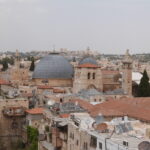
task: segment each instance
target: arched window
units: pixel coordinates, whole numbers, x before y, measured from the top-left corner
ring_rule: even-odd
[[[61,99],[60,97],[60,103],[64,102],[63,101],[62,97]]]
[[[90,79],[90,73],[88,73],[87,78]]]
[[[93,73],[93,79],[95,79],[95,73]]]

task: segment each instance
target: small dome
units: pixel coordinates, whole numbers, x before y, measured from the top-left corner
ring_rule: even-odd
[[[90,57],[86,57],[88,58],[83,58],[79,63],[79,65],[86,64],[91,64],[98,65],[95,59],[94,59]]]
[[[38,78],[36,79],[71,79],[73,77],[74,69],[73,71],[73,66],[69,63],[67,59],[64,58],[64,57],[57,54],[52,54],[47,56],[46,56],[41,59],[37,64],[33,73],[32,78],[34,79]]]
[[[146,141],[141,142],[138,146],[138,150],[150,150],[150,142]]]
[[[108,127],[106,123],[101,123],[96,126],[96,130],[100,131],[98,132],[104,132],[102,133],[106,132],[107,128],[108,130]]]

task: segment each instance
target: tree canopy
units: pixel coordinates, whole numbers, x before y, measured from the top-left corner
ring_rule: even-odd
[[[27,133],[29,148],[29,150],[38,150],[38,129],[34,128],[30,126],[28,126],[27,129]]]
[[[149,97],[150,95],[150,87],[149,78],[147,74],[146,70],[144,70],[143,74],[143,78],[142,76],[138,89],[138,97]]]
[[[34,58],[33,56],[31,60],[30,71],[34,71],[35,66],[34,62]]]
[[[6,71],[8,68],[8,62],[5,60],[3,60],[2,63],[3,66],[2,71]]]
[[[14,65],[14,61],[13,57],[9,58],[10,57],[6,57],[0,60],[0,64],[4,65],[3,66],[2,71],[6,71],[8,68],[8,64],[13,65]]]

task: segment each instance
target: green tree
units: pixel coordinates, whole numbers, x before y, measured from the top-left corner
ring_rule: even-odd
[[[8,62],[4,59],[2,62],[3,67],[2,70],[2,71],[6,71],[8,68]]]
[[[28,126],[27,129],[27,134],[28,140],[29,150],[37,150],[38,148],[38,129],[34,128],[30,126]]]
[[[34,61],[34,57],[32,57],[30,68],[30,71],[34,71],[35,66]]]
[[[38,146],[37,141],[33,141],[30,146],[29,149],[30,150],[38,150]]]
[[[150,87],[149,78],[147,74],[146,70],[144,70],[143,74],[143,78],[142,76],[138,89],[138,97],[149,97],[150,95]]]
[[[8,59],[9,64],[14,65],[14,58],[12,57]]]
[[[6,71],[8,68],[8,64],[13,65],[14,65],[14,61],[13,57],[9,58],[10,57],[7,57],[3,58],[1,61],[0,59],[0,64],[4,65],[3,66],[2,71]]]
[[[11,65],[14,65],[14,61],[13,57],[8,58],[10,57],[5,57],[5,59],[4,57],[2,61],[5,61]]]
[[[50,131],[49,126],[47,124],[45,127],[45,131],[48,132]]]

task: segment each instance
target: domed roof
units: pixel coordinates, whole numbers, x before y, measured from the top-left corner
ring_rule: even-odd
[[[79,63],[79,65],[86,64],[92,64],[97,65],[97,64],[96,60],[90,57],[85,57],[87,58],[83,58]]]
[[[52,54],[47,56],[46,56],[42,58],[38,64],[36,66],[32,76],[33,79],[37,78],[48,79],[71,79],[73,77],[74,69],[73,71],[73,66],[69,63],[67,59],[64,58],[64,57],[57,54]]]
[[[141,142],[138,146],[138,149],[141,150],[150,150],[150,142],[146,141]]]

